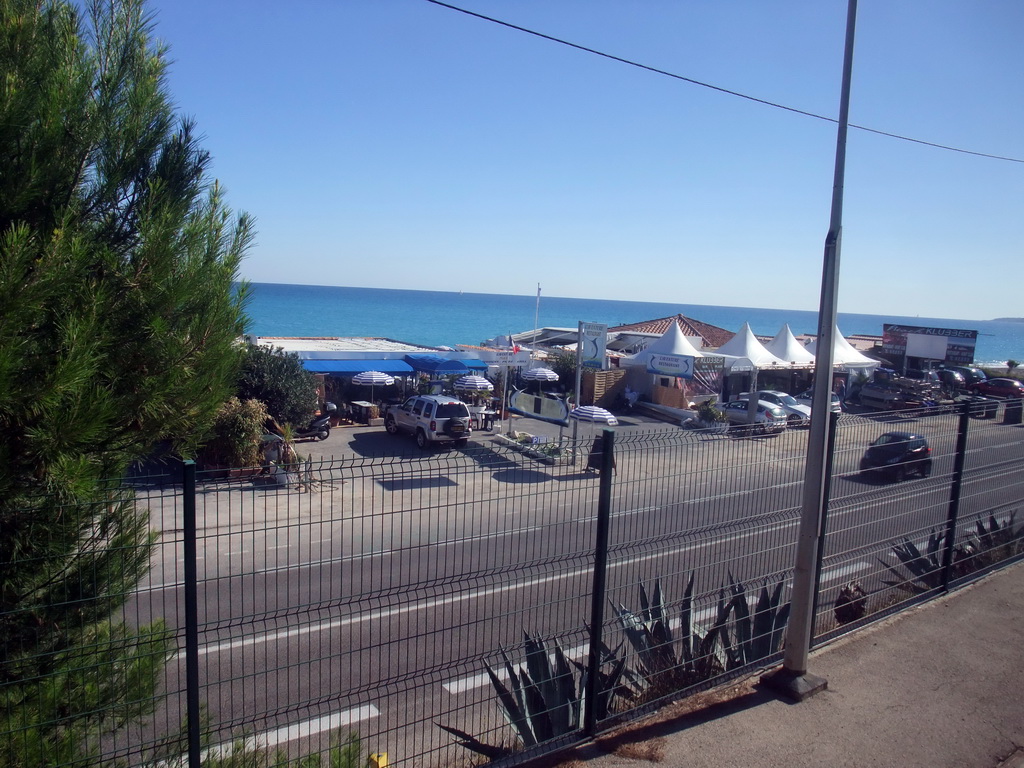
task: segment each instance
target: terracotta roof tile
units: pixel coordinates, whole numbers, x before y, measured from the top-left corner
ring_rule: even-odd
[[[636,331],[634,332],[664,334],[668,329],[673,321],[677,323],[685,336],[700,337],[703,341],[703,347],[718,348],[732,339],[735,333],[719,327],[677,314],[678,315],[608,328],[609,331],[622,332]]]

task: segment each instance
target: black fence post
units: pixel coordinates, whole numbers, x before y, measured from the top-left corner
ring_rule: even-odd
[[[945,533],[942,564],[942,591],[947,591],[951,576],[956,528],[958,519],[966,454],[966,450],[970,416],[970,402],[960,403],[952,482]]]
[[[595,547],[590,628],[590,647],[587,684],[584,694],[584,732],[591,737],[596,736],[598,723],[598,700],[604,693],[600,688],[601,648],[603,644],[604,607],[606,599],[606,586],[611,505],[612,476],[615,470],[614,445],[614,431],[605,428],[602,435],[602,450]]]
[[[820,594],[820,583],[823,566],[825,540],[829,514],[829,507],[832,475],[835,453],[837,427],[840,414],[830,410],[830,419],[827,438],[825,468],[823,483],[823,496],[821,520],[818,533],[818,539],[817,558],[815,566],[812,616],[816,617],[818,613]],[[812,630],[809,641],[810,647],[814,647],[815,635]]]
[[[201,738],[200,715],[199,677],[197,544],[196,503],[196,466],[194,460],[185,460],[183,468],[183,543],[184,565],[185,641],[186,681],[186,703],[188,758],[187,765],[191,768],[201,768]]]

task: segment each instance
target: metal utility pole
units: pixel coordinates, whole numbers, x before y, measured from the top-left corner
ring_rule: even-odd
[[[807,666],[814,621],[814,595],[820,536],[827,503],[826,488],[826,472],[831,446],[828,439],[831,407],[831,387],[835,336],[842,221],[842,210],[850,88],[852,70],[857,0],[848,0],[848,9],[830,225],[825,242],[810,430],[803,488],[802,510],[793,583],[791,616],[788,624],[783,668],[764,677],[766,684],[799,701],[826,688],[827,680],[808,673]]]

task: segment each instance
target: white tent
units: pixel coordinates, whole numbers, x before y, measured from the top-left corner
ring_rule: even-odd
[[[698,358],[705,356],[682,334],[680,326],[676,322],[672,322],[664,334],[653,342],[646,348],[633,356],[622,358],[619,365],[626,366],[646,366],[652,355],[656,354],[667,355],[683,355]]]
[[[732,339],[717,350],[716,354],[725,357],[725,369],[732,371],[746,371],[752,368],[760,370],[770,369],[791,368],[789,361],[776,356],[762,345],[753,334],[747,322]]]
[[[777,357],[788,362],[793,366],[812,366],[816,357],[795,338],[788,324],[785,324],[774,338],[763,346]]]
[[[854,348],[842,335],[836,327],[834,333],[834,345],[833,366],[847,372],[861,372],[868,374],[875,368],[879,366],[879,362],[864,355]],[[810,342],[807,346],[808,351],[815,353],[817,339]]]

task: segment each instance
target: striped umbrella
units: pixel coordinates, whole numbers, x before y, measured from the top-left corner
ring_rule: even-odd
[[[584,421],[596,424],[600,423],[609,426],[617,426],[618,422],[615,416],[607,410],[597,406],[589,405],[575,408],[569,414],[570,417],[579,421]]]
[[[389,386],[395,383],[395,378],[383,372],[375,371],[364,371],[353,376],[352,381],[354,384],[371,387],[371,395],[370,400],[373,401],[373,389],[375,385]]]
[[[454,384],[454,388],[458,390],[473,391],[488,391],[493,390],[494,386],[489,380],[484,377],[473,375],[460,377]]]
[[[521,374],[521,378],[528,381],[551,382],[560,380],[558,374],[552,369],[544,367],[537,367],[526,370]]]

